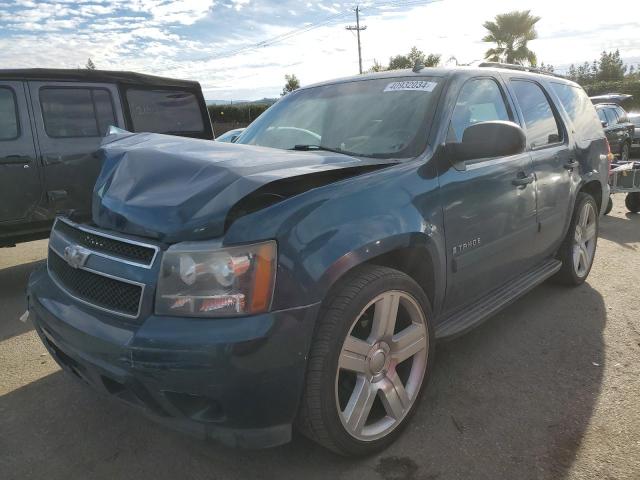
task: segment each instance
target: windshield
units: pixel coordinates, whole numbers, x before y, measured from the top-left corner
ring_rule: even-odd
[[[406,158],[418,156],[425,148],[440,79],[432,77],[376,79],[335,84],[296,91],[288,95],[258,118],[236,142],[273,148],[306,150],[323,149],[359,156],[386,158]]]

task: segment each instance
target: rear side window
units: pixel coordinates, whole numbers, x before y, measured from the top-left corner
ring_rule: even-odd
[[[473,124],[485,121],[501,120],[506,121],[510,120],[506,105],[499,86],[494,80],[487,78],[469,80],[463,87],[458,97],[451,121],[449,132],[449,141],[461,141],[465,129]]]
[[[605,108],[604,111],[609,125],[614,125],[618,122],[618,118],[616,113],[614,109],[612,108]]]
[[[596,110],[584,90],[579,87],[555,82],[551,82],[551,86],[558,97],[562,105],[572,121],[578,137],[584,140],[598,138],[602,136],[602,129],[599,117],[605,122],[604,114],[600,114],[600,110],[596,115]]]
[[[100,88],[45,87],[40,90],[40,100],[45,130],[48,136],[52,138],[66,138],[99,137],[106,135],[108,128],[116,123],[111,95],[108,90]]]
[[[4,87],[0,87],[0,141],[16,140],[19,136],[19,126],[17,113],[16,98],[12,89]]]
[[[169,133],[202,133],[204,130],[203,115],[196,95],[190,92],[174,90],[162,90],[136,89],[132,88],[127,90],[127,99],[134,130],[138,132]]]
[[[522,111],[527,131],[527,139],[531,148],[537,148],[556,143],[562,140],[561,130],[548,99],[539,85],[529,81],[513,80],[512,84],[518,103]]]

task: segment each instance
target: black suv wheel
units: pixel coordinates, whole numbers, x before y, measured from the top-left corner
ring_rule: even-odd
[[[637,213],[640,212],[640,192],[631,192],[633,193],[628,193],[625,199],[625,204],[628,210],[633,213]]]
[[[607,203],[607,206],[604,212],[604,215],[608,215],[612,210],[613,206],[613,202],[611,197],[609,196]]]
[[[329,449],[342,455],[364,455],[378,452],[393,442],[413,414],[429,375],[434,354],[434,336],[431,324],[431,309],[426,295],[413,279],[398,271],[386,267],[364,266],[340,281],[323,305],[309,359],[305,391],[297,424],[302,433]]]

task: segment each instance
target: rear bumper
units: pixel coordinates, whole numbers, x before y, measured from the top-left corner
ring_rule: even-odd
[[[205,438],[216,439],[228,445],[255,448],[279,445],[290,440],[292,423],[295,417],[304,384],[306,360],[318,307],[314,305],[249,317],[224,319],[202,319],[149,316],[141,326],[132,326],[106,321],[103,314],[77,304],[59,289],[51,280],[43,268],[31,275],[28,291],[31,317],[44,344],[62,368],[100,392],[140,408],[151,417],[173,428]]]

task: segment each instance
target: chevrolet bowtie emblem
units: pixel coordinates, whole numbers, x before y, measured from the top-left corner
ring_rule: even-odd
[[[79,268],[85,265],[88,258],[91,252],[88,250],[78,245],[70,245],[65,248],[63,257],[66,262],[73,268]]]

